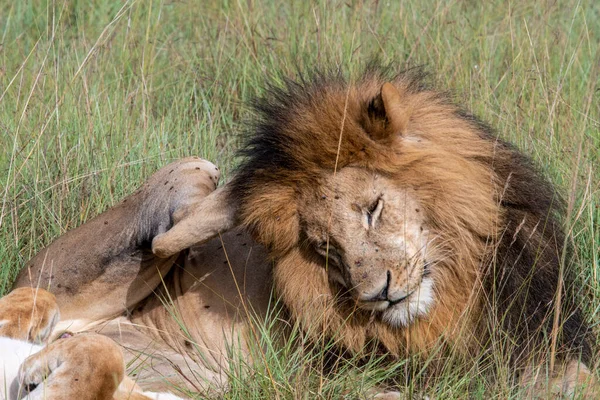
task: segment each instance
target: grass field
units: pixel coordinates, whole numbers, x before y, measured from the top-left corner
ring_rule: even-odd
[[[160,166],[186,155],[200,155],[223,167],[226,180],[236,161],[233,155],[239,142],[237,135],[248,116],[247,100],[261,91],[267,81],[310,65],[339,65],[351,75],[372,57],[403,66],[425,65],[439,87],[452,90],[458,100],[497,129],[500,136],[513,142],[531,156],[562,191],[570,207],[565,226],[577,252],[572,264],[578,270],[592,324],[597,326],[600,296],[600,3],[593,1],[306,1],[195,1],[33,0],[0,2],[0,295],[6,293],[20,267],[36,252],[60,234],[85,222],[129,193]],[[321,374],[316,361],[323,353],[290,344],[282,349],[269,349],[266,365],[258,365],[250,376],[235,373],[229,398],[352,398],[386,377],[405,376],[405,363],[398,363],[391,369],[373,360],[360,368],[350,359],[329,375]],[[510,377],[492,384],[485,380],[485,373],[474,366],[468,371],[449,370],[432,380],[421,379],[416,387],[402,377],[400,384],[417,393],[432,393],[438,398],[518,397]],[[297,372],[310,366],[308,374]]]

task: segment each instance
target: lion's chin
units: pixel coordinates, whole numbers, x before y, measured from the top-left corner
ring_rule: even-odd
[[[382,319],[391,326],[398,327],[408,326],[412,322],[418,317],[427,314],[434,301],[433,284],[433,280],[429,277],[425,277],[419,286],[408,298],[397,304],[391,305],[384,310],[382,314]]]

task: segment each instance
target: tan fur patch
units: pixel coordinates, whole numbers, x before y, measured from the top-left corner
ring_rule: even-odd
[[[40,290],[29,288],[18,288],[13,291],[4,297],[0,298],[0,336],[41,344],[46,342],[55,326],[60,319],[60,315],[57,303],[54,295],[44,290]]]

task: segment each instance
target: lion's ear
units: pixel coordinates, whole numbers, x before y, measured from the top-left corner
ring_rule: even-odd
[[[376,140],[380,140],[392,135],[400,135],[404,134],[407,128],[410,115],[410,111],[408,107],[402,103],[400,91],[391,83],[387,82],[382,85],[380,92],[368,105],[368,113],[370,118],[378,120],[383,122],[383,126],[379,126],[378,129],[372,129],[370,135]]]

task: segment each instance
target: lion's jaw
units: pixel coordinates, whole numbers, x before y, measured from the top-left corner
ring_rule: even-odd
[[[425,211],[420,207],[413,189],[401,187],[388,178],[362,168],[347,167],[325,178],[320,188],[313,197],[305,200],[300,213],[304,232],[315,251],[321,255],[331,282],[340,289],[338,294],[349,296],[359,308],[373,313],[386,323],[393,326],[407,326],[419,316],[425,315],[434,303],[434,253],[432,236],[426,222]]]

